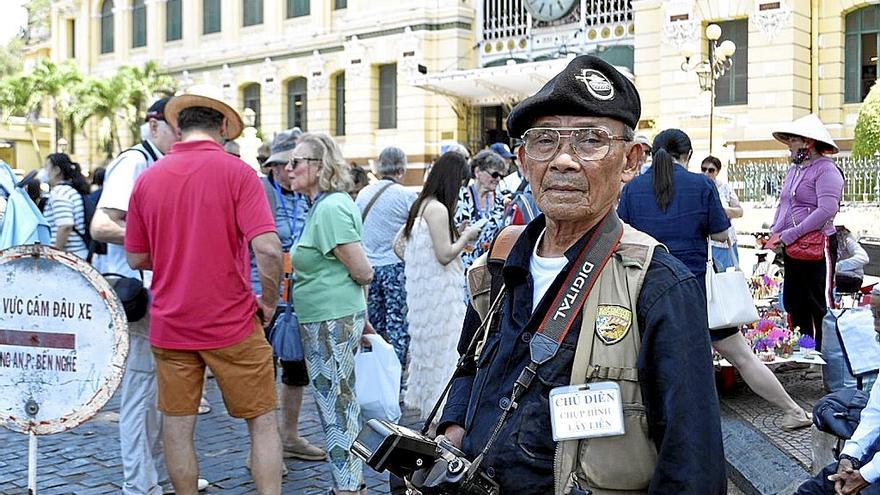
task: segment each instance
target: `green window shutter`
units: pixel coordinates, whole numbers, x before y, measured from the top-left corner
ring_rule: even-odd
[[[135,48],[146,46],[147,31],[146,24],[146,7],[143,0],[134,0],[132,7],[132,47]]]
[[[263,0],[243,0],[243,26],[249,26],[261,24],[263,23]]]
[[[299,77],[291,80],[287,84],[287,120],[288,128],[299,127],[303,132],[307,131],[307,78]]]
[[[167,0],[166,5],[166,41],[173,41],[182,39],[182,0]]]
[[[310,15],[310,0],[287,0],[287,18],[301,17]]]
[[[335,78],[335,136],[345,136],[345,74],[340,72]]]
[[[207,34],[220,32],[221,28],[221,0],[203,0],[203,34]]]
[[[334,0],[334,10],[343,9],[347,8],[347,0]]]
[[[101,38],[101,49],[100,51],[102,54],[114,52],[114,16],[113,11],[114,5],[113,0],[104,0],[104,1],[101,7],[100,22]]]
[[[397,127],[397,64],[387,64],[379,67],[379,129],[392,129]]]
[[[736,49],[730,69],[716,81],[716,106],[748,104],[748,19],[737,20],[717,23],[722,29],[722,39],[718,41],[729,40],[735,43]]]

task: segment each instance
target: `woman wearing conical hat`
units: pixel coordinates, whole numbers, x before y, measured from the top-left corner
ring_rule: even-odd
[[[784,126],[773,134],[774,138],[788,146],[792,163],[786,175],[771,231],[774,235],[770,242],[783,248],[785,275],[783,290],[783,301],[792,327],[798,327],[801,332],[820,340],[822,319],[832,302],[832,291],[836,253],[836,236],[834,222],[843,193],[844,179],[842,172],[828,156],[839,151],[825,126],[816,115],[810,114]],[[810,256],[809,242],[818,239],[817,256]]]

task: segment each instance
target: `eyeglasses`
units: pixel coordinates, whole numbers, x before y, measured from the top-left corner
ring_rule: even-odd
[[[706,172],[710,173],[714,173],[717,172],[717,169],[713,167],[701,167],[702,172],[706,173]]]
[[[292,169],[296,169],[298,166],[304,162],[315,162],[319,163],[324,160],[320,158],[300,157],[292,157],[289,162]]]
[[[600,160],[606,157],[613,141],[631,141],[632,139],[622,136],[611,135],[607,130],[600,128],[550,128],[540,127],[527,130],[522,136],[525,153],[529,158],[539,161],[548,161],[554,158],[561,148],[561,138],[567,135],[571,147],[577,157],[584,161],[593,161]]]
[[[490,176],[494,179],[500,179],[506,176],[505,175],[505,174],[500,172],[494,171],[490,172],[486,170],[481,170],[482,172],[489,175]]]

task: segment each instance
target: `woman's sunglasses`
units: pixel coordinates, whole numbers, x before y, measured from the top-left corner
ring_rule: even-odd
[[[702,172],[707,173],[705,172],[714,173],[718,170],[716,168],[712,167],[701,167]]]
[[[499,172],[495,171],[491,172],[483,170],[483,172],[487,174],[493,178],[494,179],[500,179],[506,176],[504,175],[506,174]]]

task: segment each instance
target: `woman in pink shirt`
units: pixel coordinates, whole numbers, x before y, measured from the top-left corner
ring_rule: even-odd
[[[784,253],[785,279],[783,289],[783,302],[792,327],[798,327],[801,332],[821,340],[821,324],[828,307],[833,304],[832,293],[836,255],[836,234],[833,222],[842,196],[844,181],[842,173],[828,155],[840,151],[822,122],[812,113],[795,121],[772,135],[777,139],[788,146],[791,154],[792,164],[787,173],[780,196],[780,201],[771,230],[774,235],[766,248],[772,249],[781,245]],[[817,231],[822,232],[824,240],[824,253],[819,260],[797,259],[791,256],[791,246],[805,236]]]

